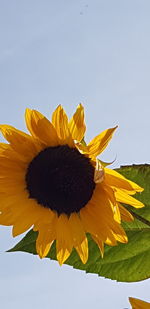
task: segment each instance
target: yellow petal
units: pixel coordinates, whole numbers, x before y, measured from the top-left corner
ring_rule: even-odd
[[[114,192],[114,189],[111,187],[107,185],[106,184],[104,180],[103,182],[103,188],[112,204],[115,205],[116,205],[116,200]]]
[[[115,220],[117,215],[116,213],[115,215],[115,209],[116,205],[113,206],[109,197],[101,185],[98,184],[94,192],[91,202],[89,202],[87,206],[80,210],[80,216],[86,231],[87,232],[91,233],[93,235],[98,237],[98,239],[108,244],[113,246],[117,244],[117,241],[123,242],[127,242],[127,238],[125,232],[117,221],[118,220],[119,222],[119,218],[117,216],[117,220]]]
[[[4,225],[8,226],[13,225],[14,221],[14,217],[13,217],[11,212],[10,212],[8,208],[4,213],[0,213],[0,225]]]
[[[119,189],[116,189],[115,194],[116,200],[119,202],[123,203],[128,204],[136,208],[140,208],[144,207],[144,204],[138,200],[129,195],[124,191]]]
[[[26,164],[21,162],[22,161],[18,161],[18,162],[13,160],[13,159],[5,157],[0,157],[0,170],[2,170],[8,172],[9,175],[9,169],[11,173],[11,171],[12,171],[16,172],[14,171],[19,172],[23,172],[26,166]]]
[[[60,143],[58,143],[58,138],[57,133],[54,127],[50,121],[43,115],[39,112],[35,110],[26,109],[25,118],[27,127],[30,132],[33,136],[34,137],[38,139],[42,142],[48,146],[56,146]]]
[[[33,116],[32,117],[33,111],[28,108],[26,108],[25,112],[25,116],[26,126],[31,135],[36,138],[36,134],[34,132],[32,121],[33,122],[32,118]]]
[[[71,119],[69,123],[69,128],[71,135],[73,139],[80,142],[83,138],[86,130],[86,127],[84,121],[84,109],[82,105],[83,104],[79,104],[75,113]]]
[[[18,196],[18,194],[12,195],[7,194],[6,196],[6,193],[0,193],[0,210],[4,210],[8,208],[9,209],[14,209],[14,205],[19,205],[19,210],[20,208],[20,202],[22,206],[22,197]]]
[[[1,172],[0,179],[3,178],[7,179],[8,180],[12,180],[12,183],[15,178],[16,181],[20,181],[19,182],[24,180],[25,178],[24,179],[25,175],[25,172],[17,171],[16,170],[12,171],[12,170],[7,168],[6,170],[4,167],[0,166],[0,167]]]
[[[22,159],[30,160],[36,155],[37,151],[36,145],[35,144],[31,137],[25,133],[11,126],[7,125],[0,125],[0,129],[2,133],[5,138],[11,145],[11,146],[16,152],[20,154]]]
[[[22,131],[21,131],[17,129],[12,126],[8,125],[0,125],[0,129],[4,137],[7,141],[11,143],[11,140],[13,143],[13,138],[15,139],[16,136],[16,142],[22,142],[27,140],[31,140],[30,136]],[[3,144],[2,144],[3,146],[5,145]]]
[[[70,229],[72,234],[73,240],[73,244],[79,255],[81,259],[81,260],[84,264],[87,262],[88,256],[88,242],[82,225],[78,215],[77,213],[72,213],[69,219],[69,221]]]
[[[24,199],[19,196],[19,198],[16,194],[16,196],[11,195],[6,198],[7,199],[0,198],[1,200],[1,204],[0,209],[2,206],[2,212],[0,215],[0,224],[5,225],[14,225],[20,215],[23,215],[21,216],[22,218],[24,217],[25,207],[27,208],[26,204],[28,204],[28,199],[24,205]],[[28,209],[27,214],[28,214],[30,209]],[[32,214],[32,208],[31,210],[31,216]],[[27,221],[31,220],[27,218]],[[22,205],[23,203],[23,207]]]
[[[142,192],[144,190],[140,186],[133,182],[127,179],[123,176],[114,170],[113,170],[106,168],[105,169],[105,182],[110,186],[116,187],[122,189],[124,189],[130,191],[134,191],[134,193],[138,192]]]
[[[0,192],[2,192],[8,195],[13,194],[17,191],[18,194],[23,195],[25,190],[24,185],[23,187],[20,183],[19,185],[13,184],[15,185],[11,185],[11,187],[8,185],[3,185],[3,187],[0,187]]]
[[[104,245],[103,241],[102,241],[96,236],[92,235],[93,240],[96,242],[99,248],[102,258],[103,258],[104,254]]]
[[[144,301],[136,298],[130,297],[129,298],[130,304],[132,305],[132,309],[150,309],[150,303]]]
[[[119,207],[118,205],[120,212],[122,222],[123,221],[131,222],[135,219],[134,218],[131,213],[120,204],[118,202]]]
[[[20,202],[18,197],[18,199],[17,205],[16,203],[15,205],[13,201],[11,206],[11,204],[9,204],[10,211],[13,218],[14,216],[13,225],[12,233],[13,237],[14,237],[23,233],[27,231],[33,224],[36,219],[36,213],[32,211],[32,207],[30,207],[30,201],[24,199],[20,197]],[[30,217],[29,215],[30,212]]]
[[[14,179],[13,176],[11,173],[9,178],[9,176],[7,177],[0,177],[0,189],[2,186],[6,187],[4,186],[8,187],[10,186],[15,188],[16,187],[17,189],[17,186],[26,186],[23,175],[17,174],[14,173]]]
[[[115,224],[112,228],[113,235],[114,235],[116,240],[122,243],[127,243],[128,241],[127,235],[126,234],[124,230],[120,224],[119,223]]]
[[[27,231],[33,224],[33,222],[29,221],[28,222],[24,221],[22,217],[20,217],[20,219],[17,223],[15,222],[13,227],[12,232],[13,237],[15,237]]]
[[[1,163],[1,158],[4,159],[6,158],[7,160],[9,159],[15,163],[15,164],[20,165],[24,167],[24,163],[25,164],[23,159],[21,155],[20,155],[15,151],[14,150],[11,146],[10,144],[0,143],[0,161]]]
[[[93,195],[91,201],[91,202],[95,205],[90,208],[94,210],[94,211],[98,211],[102,214],[100,215],[103,216],[111,218],[114,216],[114,213],[112,205],[113,203],[116,204],[116,200],[115,200],[113,191],[110,187],[106,192],[106,186],[103,186],[103,184],[96,184],[95,191],[94,189]]]
[[[56,228],[58,217],[56,213],[52,211],[47,211],[44,215],[42,211],[40,216],[40,209],[39,207],[39,212],[38,219],[34,224],[33,230],[35,231],[39,231],[38,237],[36,241],[36,249],[39,256],[41,258],[45,257],[48,253],[54,240],[56,239]],[[45,216],[47,213],[47,219],[46,216]],[[39,219],[41,218],[42,220]]]
[[[87,145],[84,144],[79,142],[77,142],[76,141],[75,146],[81,154],[83,154],[87,156],[88,158],[89,156],[88,149]],[[95,161],[94,162],[95,164]]]
[[[5,143],[0,143],[0,153],[1,157],[4,153],[4,156],[7,151],[8,150],[10,150],[10,145]]]
[[[28,199],[22,198],[22,200],[20,196],[20,202],[16,204],[13,205],[12,209],[12,213],[16,214],[16,217],[13,226],[12,234],[13,236],[14,237],[23,233],[33,226],[34,223],[37,219],[39,215],[38,208],[38,206],[36,210],[34,207],[34,201],[33,203],[32,199]],[[19,208],[18,206],[19,203]]]
[[[121,223],[121,216],[119,206],[116,204],[114,208],[114,218],[116,222]]]
[[[106,241],[105,239],[105,244],[109,245],[110,246],[116,246],[117,245],[117,241],[116,241],[115,236],[113,242],[112,239],[109,237],[107,237]]]
[[[38,254],[41,259],[45,257],[46,257],[49,252],[54,241],[55,240],[49,241],[47,241],[47,239],[43,238],[43,242],[39,244],[38,240],[37,238],[36,246],[36,250]]]
[[[67,144],[71,147],[74,147],[74,144],[72,138],[70,134],[69,127],[68,118],[64,110],[60,104],[53,113],[52,116],[52,122],[57,132],[59,139],[60,144],[63,145]]]
[[[57,259],[60,265],[62,265],[70,255],[73,247],[73,242],[69,224],[67,216],[63,214],[61,214],[58,219],[56,229],[56,243]]]
[[[39,232],[36,242],[36,249],[38,254],[40,258],[43,258],[47,256],[48,252],[49,252],[54,240],[56,239],[56,232],[55,228],[56,224],[56,220],[52,220],[51,224],[42,226]]]
[[[100,240],[104,242],[109,238],[110,242],[110,245],[116,245],[116,241],[115,238],[112,233],[108,223],[108,220],[104,222],[104,217],[101,212],[99,212],[95,209],[94,208],[94,204],[93,207],[84,207],[80,212],[80,217],[83,225],[87,233],[89,233],[93,236],[95,236]],[[112,219],[113,221],[113,216]]]
[[[90,157],[96,157],[101,153],[104,151],[112,137],[113,134],[117,127],[116,125],[116,127],[108,129],[104,131],[95,137],[88,145],[88,150]]]

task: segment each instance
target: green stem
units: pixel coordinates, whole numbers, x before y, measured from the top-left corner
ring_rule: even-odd
[[[133,211],[131,209],[129,210],[130,212],[133,216],[133,217],[137,219],[143,223],[149,226],[150,228],[150,221],[149,221],[146,219],[137,214]]]

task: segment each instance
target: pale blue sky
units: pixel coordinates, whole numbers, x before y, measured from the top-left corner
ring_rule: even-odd
[[[58,104],[62,104],[70,116],[74,112],[78,103],[83,102],[86,110],[87,132],[87,141],[101,131],[118,123],[119,127],[108,149],[102,154],[102,159],[111,161],[118,155],[113,167],[117,167],[121,164],[144,163],[149,163],[150,143],[149,135],[150,123],[150,2],[143,0],[128,0],[124,1],[110,0],[70,0],[66,1],[12,0],[0,1],[0,123],[7,123],[15,126],[20,129],[25,130],[24,117],[24,111],[26,107],[37,109],[49,117]],[[11,229],[7,227],[0,227],[0,246],[1,250],[0,259],[0,304],[2,308],[21,309],[59,308],[118,309],[129,308],[128,296],[138,297],[150,301],[149,295],[150,285],[149,280],[133,284],[119,283],[75,270],[68,266],[60,267],[57,263],[46,259],[41,261],[38,257],[23,253],[2,253],[20,239],[11,239]]]

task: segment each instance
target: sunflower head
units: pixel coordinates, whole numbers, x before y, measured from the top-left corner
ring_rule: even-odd
[[[132,221],[133,217],[120,203],[125,203],[137,207],[143,207],[143,204],[135,199],[132,195],[137,192],[144,190],[136,184],[128,180],[115,171],[107,168],[105,164],[97,158],[105,149],[111,139],[116,127],[108,129],[99,134],[88,145],[84,141],[84,137],[86,128],[84,120],[84,110],[82,105],[80,104],[72,118],[69,120],[63,108],[59,105],[54,112],[51,121],[36,110],[27,109],[25,115],[26,123],[29,135],[9,125],[0,125],[0,130],[8,143],[0,143],[0,180],[1,184],[0,189],[0,224],[13,226],[12,230],[13,236],[19,235],[32,227],[38,234],[36,245],[37,252],[41,258],[45,257],[48,253],[52,244],[56,239],[56,244],[57,258],[60,264],[64,263],[71,253],[74,247],[77,251],[83,263],[86,263],[88,258],[88,243],[86,234],[90,233],[93,239],[97,244],[100,250],[102,257],[104,252],[104,244],[114,246],[118,242],[127,243],[127,237],[121,225],[121,221]]]

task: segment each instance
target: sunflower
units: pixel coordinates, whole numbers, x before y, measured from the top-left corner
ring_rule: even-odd
[[[146,302],[136,298],[129,297],[130,304],[132,305],[132,309],[150,309],[150,303]]]
[[[53,243],[56,239],[56,251],[57,259],[60,265],[64,263],[71,253],[73,248],[75,248],[82,262],[86,263],[88,259],[88,246],[87,233],[89,233],[98,246],[103,257],[104,250],[104,244],[115,246],[117,242],[126,243],[128,240],[125,232],[121,225],[121,221],[133,221],[133,216],[119,203],[125,203],[137,208],[144,206],[141,202],[135,199],[132,195],[143,190],[142,188],[133,182],[128,180],[117,172],[108,168],[97,157],[106,147],[111,139],[116,127],[108,129],[99,134],[88,145],[84,141],[84,137],[86,128],[84,120],[84,107],[80,104],[72,118],[69,120],[62,106],[57,107],[52,116],[51,122],[39,112],[35,110],[26,109],[25,117],[27,128],[30,134],[27,134],[9,125],[0,125],[0,129],[4,137],[9,143],[0,143],[0,224],[8,226],[12,225],[12,234],[14,237],[26,231],[32,227],[34,231],[38,231],[38,236],[36,242],[36,250],[41,259],[47,255]]]

